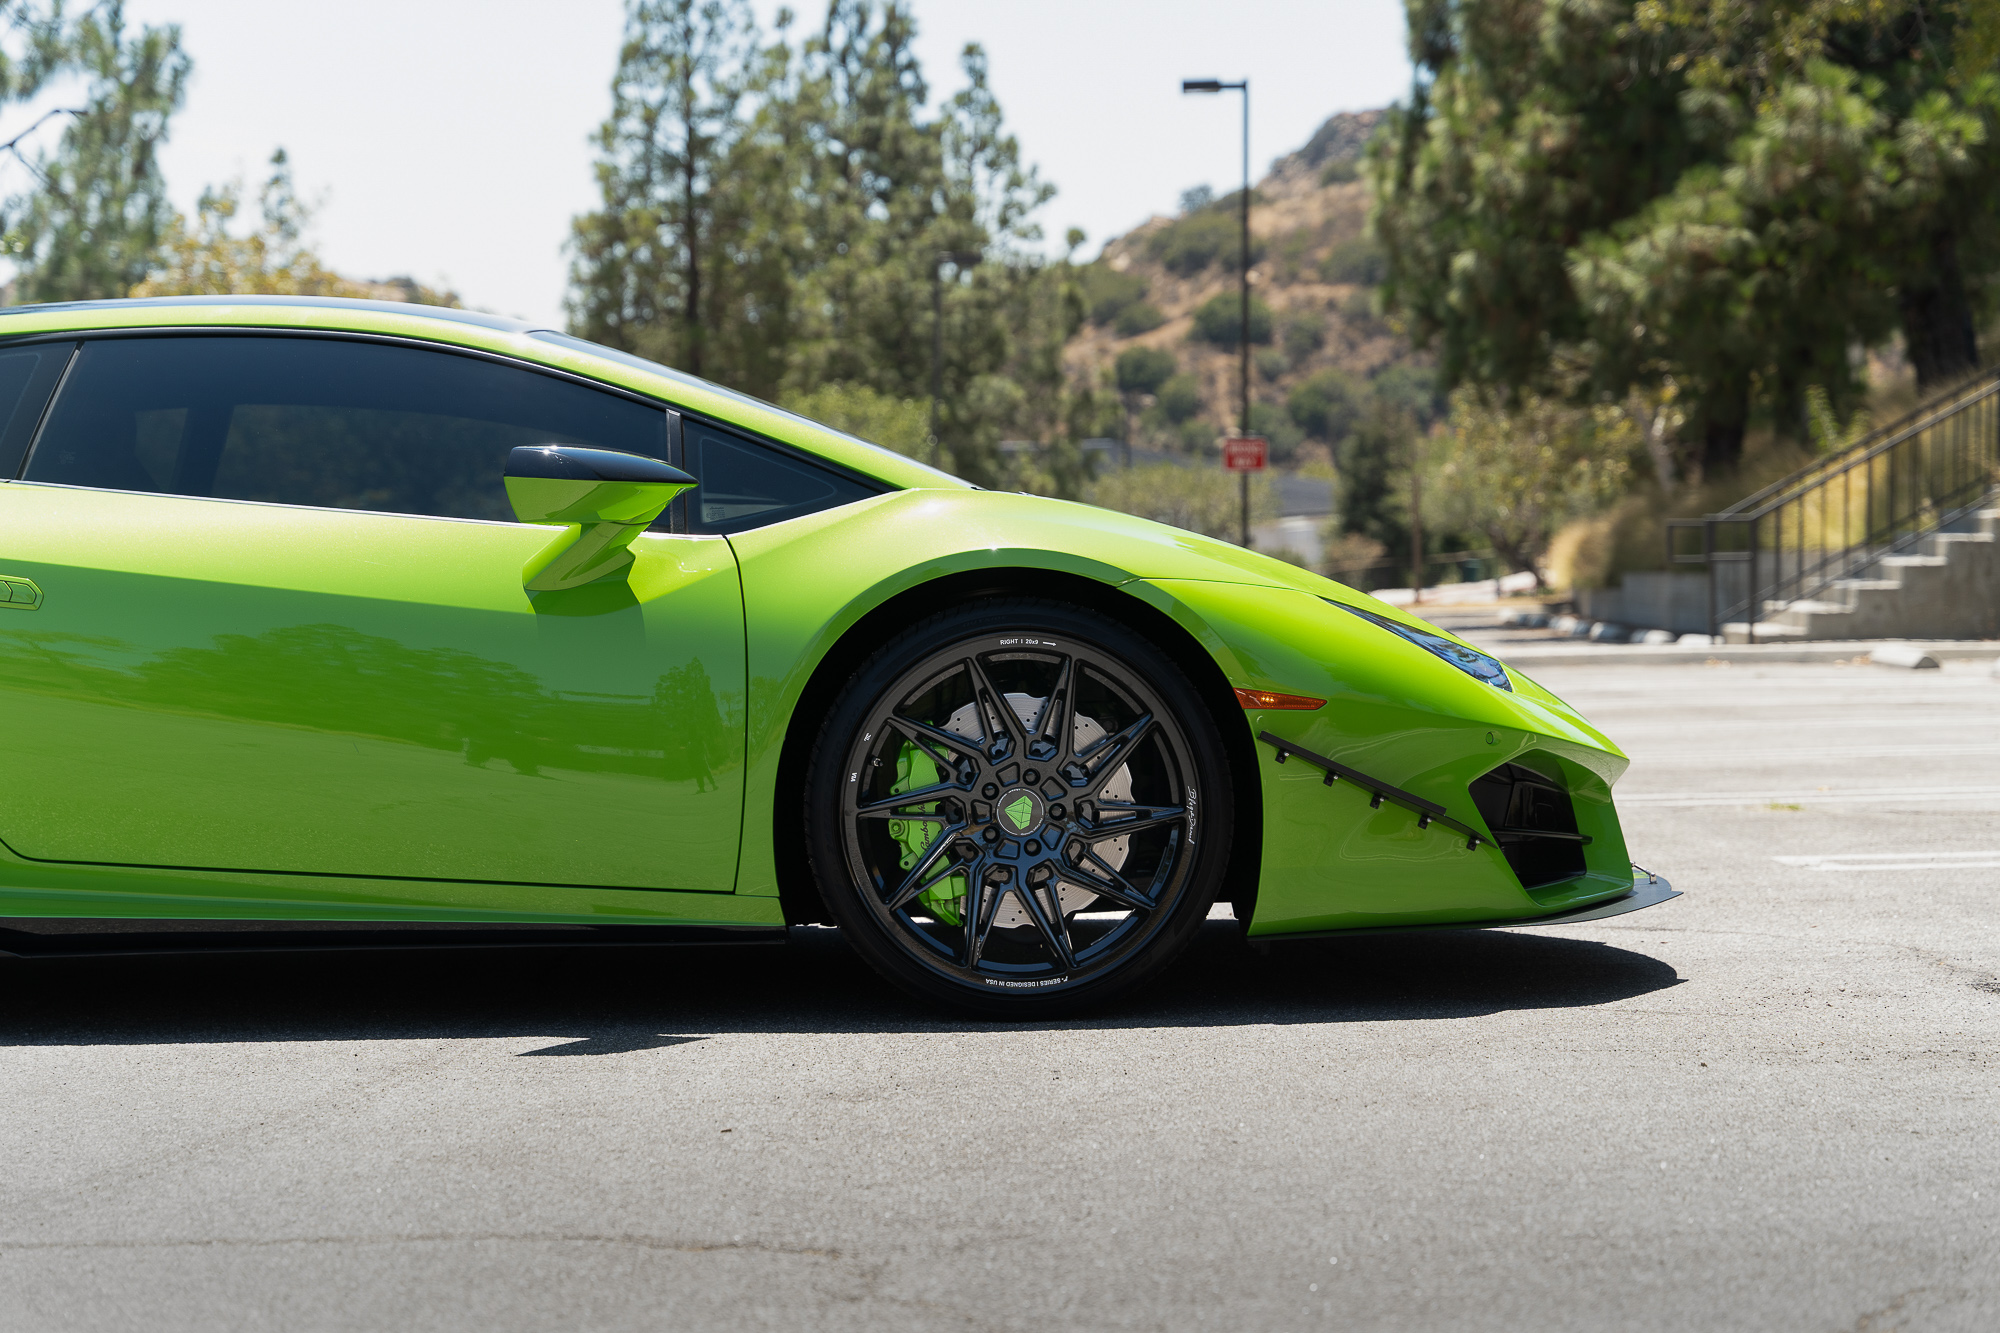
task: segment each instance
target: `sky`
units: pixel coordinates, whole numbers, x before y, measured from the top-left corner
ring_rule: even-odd
[[[162,160],[176,203],[186,211],[205,185],[242,177],[253,193],[274,147],[286,148],[303,195],[320,200],[313,235],[322,257],[339,272],[364,279],[404,275],[457,289],[468,306],[561,325],[569,219],[595,204],[590,137],[607,112],[624,10],[620,0],[343,0],[337,7],[249,0],[127,0],[133,22],[180,22],[195,74]],[[1024,154],[1059,191],[1040,217],[1050,239],[1078,226],[1089,236],[1084,255],[1157,212],[1171,212],[1184,188],[1205,182],[1226,191],[1242,173],[1238,96],[1182,96],[1181,78],[1250,79],[1252,174],[1303,142],[1330,113],[1382,106],[1405,95],[1410,79],[1399,0],[1122,0],[914,0],[922,64],[936,99],[962,86],[956,58],[968,41],[986,47],[992,85]],[[34,113],[15,107],[0,122],[10,138]],[[810,22],[821,12],[815,3],[796,4]],[[776,5],[758,3],[767,22]]]

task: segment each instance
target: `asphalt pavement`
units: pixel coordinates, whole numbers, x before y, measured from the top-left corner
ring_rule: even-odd
[[[1989,1330],[2000,1326],[2000,683],[1977,661],[1929,671],[1809,664],[1573,665],[1536,673],[1628,747],[1635,763],[1619,791],[1633,854],[1686,892],[1668,905],[1587,926],[1301,942],[1258,954],[1221,921],[1152,989],[1092,1018],[1021,1026],[956,1021],[902,1000],[822,930],[781,947],[0,962],[0,1328],[8,1330],[698,1330],[702,1329]]]

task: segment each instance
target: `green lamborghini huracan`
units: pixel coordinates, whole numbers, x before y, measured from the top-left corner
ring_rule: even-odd
[[[310,298],[183,298],[15,308],[0,315],[0,948],[14,954],[400,943],[620,943],[779,936],[790,925],[829,923],[888,979],[921,996],[1001,1014],[1039,1015],[1107,999],[1160,970],[1223,901],[1253,937],[1577,921],[1647,906],[1674,892],[1630,863],[1610,791],[1628,760],[1564,702],[1476,649],[1364,594],[1242,549],[1094,507],[990,490],[668,368],[521,322],[428,307]]]

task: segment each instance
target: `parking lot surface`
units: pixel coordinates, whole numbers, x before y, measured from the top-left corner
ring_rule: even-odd
[[[786,945],[595,952],[420,953],[0,963],[0,1329],[635,1329],[1992,1329],[2000,1326],[2000,684],[1977,662],[1931,671],[1824,665],[1572,666],[1536,673],[1629,749],[1634,765],[1618,789],[1632,853],[1686,893],[1660,908],[1583,926],[1301,942],[1258,953],[1218,920],[1163,980],[1114,1009],[1072,1022],[966,1023],[913,1005],[875,980],[827,930]]]

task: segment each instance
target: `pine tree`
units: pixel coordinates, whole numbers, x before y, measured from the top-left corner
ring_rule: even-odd
[[[731,226],[742,221],[725,164],[742,129],[740,110],[756,39],[747,0],[635,0],[627,14],[626,35],[613,88],[613,113],[599,131],[598,179],[604,207],[575,222],[571,321],[579,333],[607,344],[658,357],[697,374],[727,374],[708,350],[728,293],[722,275],[731,261]]]
[[[85,13],[63,36],[62,64],[75,66],[88,80],[85,104],[66,127],[53,154],[39,155],[32,166],[38,185],[26,198],[9,201],[7,245],[17,267],[16,300],[32,302],[121,297],[145,277],[173,215],[156,155],[181,104],[191,61],[181,49],[178,25],[127,30],[122,0],[110,0]]]

